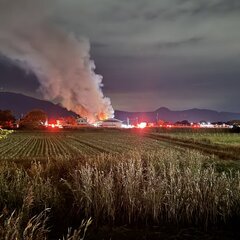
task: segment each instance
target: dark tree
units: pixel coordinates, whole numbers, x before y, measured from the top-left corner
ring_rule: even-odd
[[[41,128],[47,120],[47,115],[44,111],[36,109],[37,110],[33,110],[26,114],[20,121],[20,126],[21,128],[36,129]]]
[[[188,120],[184,120],[182,121],[178,121],[174,124],[181,126],[190,126],[191,125]]]
[[[240,125],[233,125],[233,127],[231,131],[235,133],[240,133]]]
[[[65,118],[64,119],[66,124],[73,125],[77,125],[76,119],[74,117],[70,116]]]
[[[14,127],[15,119],[15,118],[10,110],[3,110],[5,111],[0,110],[0,127],[5,128],[12,128]]]
[[[230,120],[232,121],[228,121],[227,124],[232,125],[240,126],[240,120]]]

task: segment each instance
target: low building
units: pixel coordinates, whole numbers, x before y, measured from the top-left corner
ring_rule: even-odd
[[[114,118],[110,118],[110,119],[103,120],[101,124],[101,127],[110,128],[121,128],[122,126],[122,121]]]
[[[80,117],[76,119],[77,125],[80,126],[84,127],[85,125],[85,127],[90,125],[88,124],[90,123],[88,123],[86,118],[84,118]]]

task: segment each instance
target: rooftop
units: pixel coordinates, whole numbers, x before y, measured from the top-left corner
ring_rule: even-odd
[[[111,118],[104,120],[101,122],[107,122],[105,123],[112,122],[117,122],[122,123],[122,121],[114,118]]]

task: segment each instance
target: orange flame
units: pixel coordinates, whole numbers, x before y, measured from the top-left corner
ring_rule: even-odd
[[[107,113],[102,112],[98,114],[98,119],[102,121],[102,120],[106,120],[108,118],[106,114]]]

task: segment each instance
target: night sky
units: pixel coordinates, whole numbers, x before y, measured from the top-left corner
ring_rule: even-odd
[[[96,72],[103,76],[103,91],[106,96],[110,97],[114,108],[120,110],[141,111],[154,110],[162,106],[175,110],[181,110],[191,108],[205,108],[228,111],[240,112],[239,96],[240,88],[240,0],[120,0],[63,0],[55,2],[53,20],[58,25],[70,32],[88,38],[91,44],[91,59],[96,63]],[[4,57],[0,58],[0,89],[6,91],[12,91],[24,93],[33,96],[42,97],[38,91],[39,86],[37,78],[29,71],[22,70]]]

